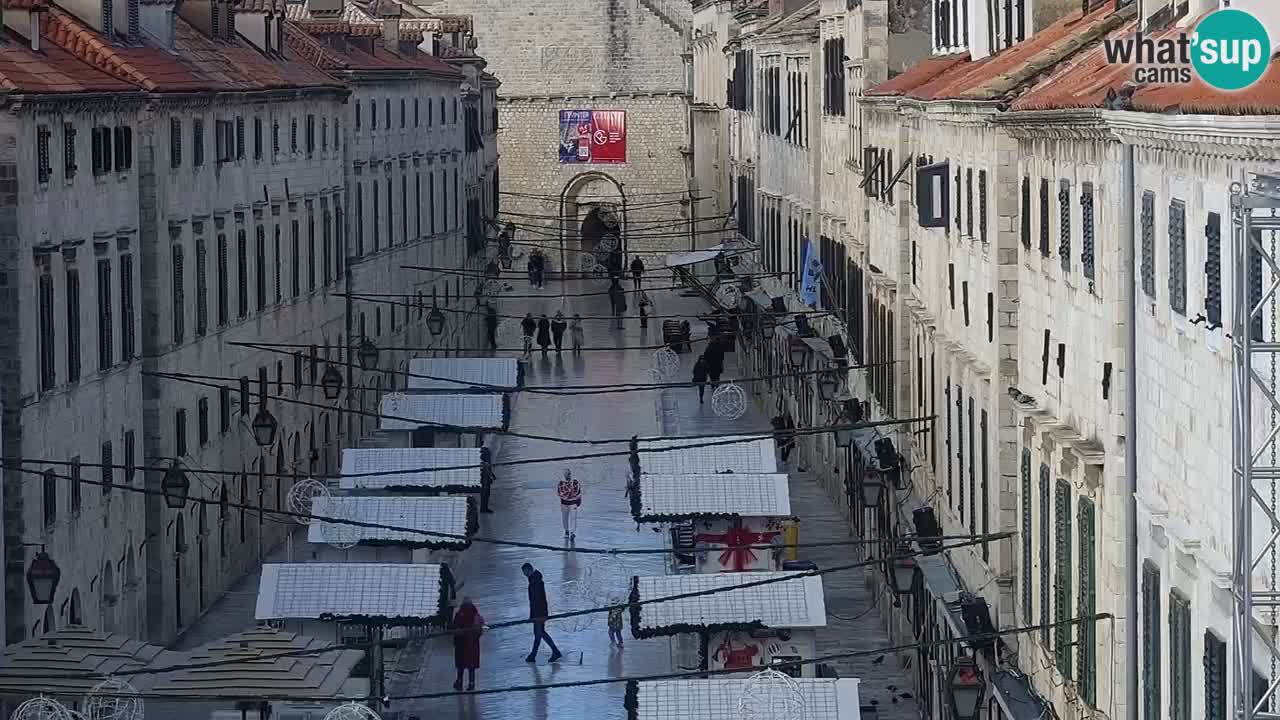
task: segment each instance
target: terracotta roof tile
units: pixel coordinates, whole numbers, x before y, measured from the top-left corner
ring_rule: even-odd
[[[1102,42],[1098,42],[1093,48],[1037,85],[1010,106],[1015,111],[1104,108],[1111,93],[1133,93],[1128,104],[1133,110],[1162,113],[1211,114],[1280,114],[1280,57],[1275,57],[1261,79],[1254,85],[1241,91],[1225,92],[1210,88],[1197,77],[1185,85],[1151,85],[1135,86],[1132,82],[1133,70],[1132,66],[1107,63]],[[1117,31],[1113,35],[1132,35],[1137,25],[1135,20]],[[1155,37],[1176,34],[1184,29],[1174,27]]]
[[[42,51],[37,53],[30,49],[26,39],[10,31],[6,31],[6,43],[0,46],[0,88],[13,92],[40,94],[119,92],[138,91],[137,87],[120,80],[85,63],[58,47],[46,45]]]
[[[49,5],[48,0],[3,0],[0,4],[6,10],[19,10],[38,11],[46,9]]]
[[[963,62],[955,63],[933,74],[932,78],[902,93],[906,96],[923,100],[997,100],[1010,99],[1048,72],[1111,32],[1121,27],[1137,13],[1133,3],[1117,12],[1109,1],[1085,15],[1076,10],[1029,38],[992,56],[975,61],[961,55]]]
[[[909,92],[924,84],[929,82],[958,64],[969,61],[969,55],[965,53],[933,57],[917,63],[886,82],[881,83],[869,89],[866,95],[901,95]]]
[[[462,78],[461,73],[457,69],[440,59],[418,50],[410,53],[389,50],[381,42],[381,28],[377,26],[351,26],[349,36],[362,38],[371,37],[378,38],[372,45],[372,52],[350,43],[343,43],[334,38],[334,23],[287,23],[287,43],[291,49],[318,67],[327,70],[375,71],[382,70],[398,71],[421,70],[451,77]],[[401,39],[410,41],[421,42],[412,31],[405,33],[402,28]],[[334,42],[326,42],[315,39],[316,34],[325,36]]]

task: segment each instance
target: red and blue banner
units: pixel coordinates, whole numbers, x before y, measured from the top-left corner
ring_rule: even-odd
[[[626,123],[625,110],[560,110],[560,138],[559,159],[561,163],[570,164],[591,163],[618,164],[626,162]]]

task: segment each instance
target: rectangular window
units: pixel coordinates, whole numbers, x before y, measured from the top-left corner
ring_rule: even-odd
[[[987,199],[987,174],[985,170],[980,170],[978,177],[978,215],[979,239],[984,243],[988,242]]]
[[[1144,293],[1150,298],[1155,299],[1155,264],[1154,219],[1155,197],[1154,192],[1144,190],[1140,214],[1141,242],[1141,255],[1140,272]]]
[[[1169,664],[1170,668],[1170,720],[1191,720],[1191,613],[1190,602],[1176,591],[1171,591],[1169,597],[1170,604],[1168,621],[1170,644]]]
[[[305,140],[305,148],[308,156],[313,155],[316,147],[316,117],[312,114],[306,115]]]
[[[403,98],[399,98],[399,113],[400,121],[399,125],[401,129],[406,128],[406,100]]]
[[[1073,600],[1071,584],[1072,574],[1071,483],[1060,478],[1056,483],[1054,528],[1055,536],[1055,576],[1054,651],[1057,667],[1064,677],[1071,677],[1073,657],[1071,620]]]
[[[979,428],[981,433],[980,440],[980,453],[981,457],[980,474],[980,493],[979,500],[981,511],[981,532],[985,535],[990,532],[990,521],[989,460],[988,437],[988,415],[985,409],[980,412]],[[984,562],[990,562],[990,551],[986,543],[982,547],[982,554]]]
[[[243,116],[237,116],[235,120],[235,158],[242,161],[245,157],[245,125]]]
[[[76,127],[71,123],[64,123],[63,127],[64,141],[64,178],[69,180],[74,178],[77,170],[76,147]]]
[[[1070,193],[1070,182],[1064,179],[1060,181],[1060,186],[1058,197],[1060,215],[1059,219],[1060,227],[1059,256],[1061,267],[1064,273],[1069,273],[1071,266],[1071,216]]]
[[[175,414],[175,453],[179,458],[187,456],[187,439],[186,435],[187,431],[186,414],[185,409],[178,409]]]
[[[1163,659],[1161,652],[1161,635],[1162,631],[1160,602],[1161,594],[1161,582],[1159,570],[1148,563],[1144,563],[1141,585],[1142,607],[1141,615],[1142,623],[1142,720],[1162,720],[1161,685],[1161,666]]]
[[[240,320],[247,317],[249,305],[248,294],[248,252],[246,231],[240,227],[237,231],[237,298],[238,302],[237,309],[237,315]]]
[[[401,174],[401,191],[400,195],[401,199],[401,216],[402,220],[401,229],[402,243],[408,243],[408,229],[409,225],[408,221],[409,215],[407,209],[407,175]]]
[[[1022,243],[1025,249],[1030,250],[1031,245],[1032,229],[1031,184],[1029,177],[1024,177],[1022,181],[1021,206],[1021,235]]]
[[[113,340],[113,323],[111,294],[112,280],[111,261],[107,258],[102,258],[97,263],[98,338],[99,342],[99,368],[104,371],[110,368],[114,363]]]
[[[274,302],[279,305],[282,301],[283,285],[281,281],[282,263],[282,230],[278,221],[273,224],[273,252],[272,261],[274,285]]]
[[[217,238],[216,278],[217,286],[217,322],[219,327],[225,326],[229,319],[229,290],[228,245],[225,233],[218,233]]]
[[[394,196],[391,177],[386,177],[385,182],[386,214],[387,226],[387,243],[389,247],[394,244],[395,233],[394,220]]]
[[[1090,706],[1095,706],[1097,701],[1097,667],[1096,650],[1097,640],[1096,623],[1089,619],[1096,614],[1097,552],[1096,544],[1095,505],[1087,498],[1080,498],[1078,505],[1079,567],[1078,614],[1084,620],[1077,626],[1077,684],[1081,695]]]
[[[95,176],[104,175],[112,170],[112,160],[113,140],[111,128],[99,126],[91,129],[92,152],[92,169]]]
[[[41,381],[40,386],[42,391],[51,390],[56,382],[56,375],[54,305],[54,291],[52,275],[46,270],[39,275],[38,288],[39,322],[40,330],[40,365]]]
[[[174,344],[179,344],[183,341],[185,326],[185,290],[183,265],[184,261],[184,248],[180,245],[173,245],[172,250],[172,286],[173,340]]]
[[[428,183],[428,190],[427,194],[428,202],[428,214],[430,222],[430,232],[433,237],[437,233],[437,226],[435,208],[435,174],[429,171],[427,175]]]
[[[135,330],[132,256],[127,254],[120,257],[120,308],[122,361],[128,362],[133,359],[135,348]]]
[[[332,219],[326,200],[322,199],[321,204],[322,240],[322,280],[324,285],[329,285],[333,278],[332,274],[333,256]]]
[[[264,142],[263,135],[263,123],[261,117],[255,116],[253,119],[253,143],[254,161],[260,161],[263,157]]]
[[[1033,562],[1033,546],[1035,538],[1033,531],[1032,492],[1032,465],[1031,450],[1022,449],[1020,470],[1021,476],[1021,541],[1022,563],[1022,614],[1024,624],[1031,625],[1033,621],[1034,577]]]
[[[109,494],[114,485],[114,469],[113,446],[112,442],[108,441],[101,446],[101,462],[100,466],[101,470],[101,491],[103,495]]]
[[[280,152],[280,125],[278,119],[272,118],[272,141],[273,159],[279,156]]]
[[[384,99],[384,111],[385,129],[391,129],[392,125],[392,111],[391,100],[389,97]]]
[[[208,326],[207,287],[207,249],[204,237],[198,236],[196,240],[196,313],[196,333],[197,337],[206,335]]]
[[[49,182],[49,176],[55,171],[49,156],[49,138],[51,134],[49,127],[41,126],[36,129],[36,181],[42,184]]]
[[[972,168],[967,168],[965,173],[966,191],[966,234],[969,238],[973,238],[975,226],[974,219],[974,174]]]
[[[219,389],[219,430],[220,434],[225,434],[230,430],[231,422],[231,388],[222,385]]]
[[[114,168],[116,172],[122,172],[132,168],[132,151],[133,147],[132,136],[132,128],[123,126],[116,126],[113,131],[114,136],[115,158]]]
[[[1039,523],[1040,607],[1039,619],[1041,626],[1040,637],[1043,647],[1048,651],[1050,644],[1051,601],[1050,530],[1052,521],[1051,510],[1051,493],[1050,470],[1048,465],[1041,463],[1039,471],[1039,494],[1040,514]]]
[[[208,444],[210,435],[209,418],[209,401],[207,397],[201,397],[198,401],[198,415],[197,419],[198,433],[198,443],[201,448]]]
[[[80,284],[78,270],[71,268],[66,271],[67,290],[66,305],[68,382],[78,382],[81,364],[80,299]]]
[[[197,118],[193,120],[193,132],[192,136],[193,144],[193,166],[198,167],[204,165],[204,125],[202,119]]]
[[[297,118],[290,118],[290,150],[291,154],[297,154],[299,150],[298,133],[298,122]]]
[[[373,252],[377,252],[380,247],[379,211],[380,207],[379,196],[380,183],[375,179],[370,182],[371,191],[372,195],[371,200],[371,207],[373,212],[372,221],[372,248]]]
[[[134,480],[136,451],[134,431],[130,430],[124,433],[123,446],[123,455],[124,483],[131,486]]]
[[[56,523],[57,517],[57,487],[59,482],[54,469],[44,471],[42,483],[42,499],[43,521],[46,526],[50,526]]]
[[[265,310],[267,294],[266,270],[267,266],[265,228],[261,225],[257,225],[255,231],[255,290],[256,311],[261,312]]]
[[[1219,328],[1222,324],[1222,289],[1221,266],[1221,218],[1219,214],[1210,212],[1205,226],[1206,248],[1206,259],[1204,267],[1206,282],[1205,312],[1209,329]]]
[[[214,132],[215,148],[215,163],[220,164],[228,162],[232,159],[234,144],[234,138],[232,125],[230,121],[222,120],[215,120]]]
[[[315,219],[313,206],[309,200],[307,206],[308,260],[308,279],[309,291],[315,291],[317,284],[316,261],[316,242]]]
[[[357,181],[356,186],[355,200],[356,206],[355,211],[356,215],[355,219],[356,239],[356,257],[362,257],[364,253],[364,215],[363,184]]]
[[[301,291],[300,278],[300,267],[301,263],[300,250],[300,229],[298,219],[293,219],[291,222],[290,237],[291,247],[291,284],[292,294],[295,298],[299,296]]]
[[[70,480],[70,490],[69,495],[70,503],[70,511],[73,516],[79,516],[82,508],[82,493],[83,489],[82,474],[82,468],[80,459],[78,456],[72,459],[69,472]]]
[[[1204,720],[1227,720],[1227,674],[1229,670],[1227,659],[1227,647],[1225,642],[1221,640],[1210,631],[1206,631],[1204,637],[1204,695],[1205,699]]]
[[[1169,278],[1170,306],[1172,311],[1185,316],[1186,312],[1187,279],[1186,266],[1186,210],[1184,201],[1175,199],[1170,202],[1169,211]]]
[[[951,380],[948,375],[944,389],[944,405],[946,409],[946,438],[945,447],[947,460],[946,465],[948,496],[949,505],[954,506],[955,500],[954,469],[954,456],[952,440],[953,431],[952,414],[953,399],[951,388]],[[875,357],[874,352],[869,352],[869,357]],[[875,332],[871,332],[872,338]]]
[[[1046,258],[1050,256],[1050,189],[1048,179],[1041,179],[1039,216],[1040,222],[1040,254]]]

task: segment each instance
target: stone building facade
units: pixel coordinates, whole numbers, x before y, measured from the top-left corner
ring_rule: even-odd
[[[684,57],[693,16],[688,0],[585,0],[571,7],[549,0],[499,4],[469,0],[417,0],[416,5],[427,12],[472,15],[477,21],[476,38],[481,48],[499,48],[488,69],[503,82],[498,95],[498,136],[504,167],[500,181],[502,221],[515,223],[518,242],[544,245],[553,271],[578,270],[593,241],[582,225],[602,205],[627,206],[622,218],[627,249],[641,252],[685,248],[698,237],[689,235],[689,85]],[[566,110],[605,110],[626,112],[626,162],[616,163],[564,163],[558,159],[561,145],[560,112]]]
[[[4,24],[30,45],[0,49],[0,70],[15,88],[0,119],[7,132],[6,262],[8,349],[3,444],[11,483],[5,495],[6,639],[13,641],[73,624],[112,630],[163,643],[174,638],[283,538],[290,521],[277,515],[294,480],[335,471],[339,444],[354,446],[377,425],[357,411],[363,389],[328,402],[316,384],[327,363],[347,368],[361,336],[383,346],[451,349],[478,345],[471,286],[456,276],[442,281],[442,306],[463,308],[440,339],[424,331],[433,282],[401,265],[476,266],[493,208],[477,205],[469,215],[466,197],[492,201],[495,135],[470,109],[492,96],[496,83],[473,53],[458,49],[448,61],[423,55],[411,30],[402,44],[397,21],[349,26],[343,32],[366,46],[358,59],[382,72],[359,82],[293,42],[313,36],[287,23],[285,4],[209,2],[150,3],[116,20],[95,3],[36,4],[30,12],[5,12]],[[53,606],[32,606],[22,574],[40,545],[63,570]],[[380,185],[396,190],[355,223],[352,181],[357,168],[377,168]],[[173,463],[186,472],[191,500],[179,511],[153,493]],[[278,421],[275,442],[260,448],[250,424],[262,408]],[[419,195],[416,171],[433,164],[449,173],[435,193]],[[352,370],[346,381],[375,393],[400,378]],[[434,107],[435,131],[409,131],[412,107]],[[370,113],[376,104],[384,127],[357,130],[357,108]],[[347,300],[347,291],[396,295],[398,302]],[[382,368],[401,368],[408,354],[384,351]],[[376,233],[380,244],[356,253],[355,240]]]

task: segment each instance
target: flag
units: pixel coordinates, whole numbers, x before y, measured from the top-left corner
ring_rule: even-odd
[[[821,259],[814,250],[814,245],[806,240],[804,248],[804,266],[802,280],[799,295],[801,302],[810,307],[815,307],[818,302],[819,289],[823,270]]]

